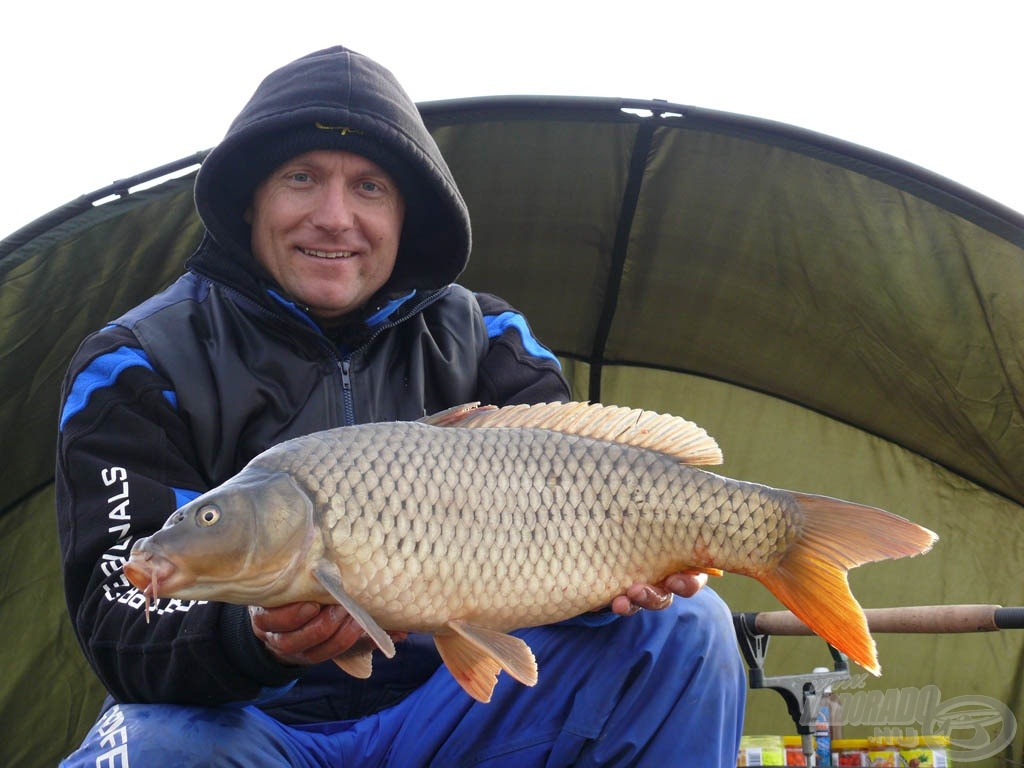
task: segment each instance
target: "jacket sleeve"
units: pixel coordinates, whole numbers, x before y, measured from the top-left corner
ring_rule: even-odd
[[[500,298],[490,294],[478,293],[476,297],[482,311],[489,343],[479,368],[479,398],[481,402],[502,406],[521,403],[563,402],[570,400],[570,389],[561,372],[561,366],[554,354],[537,339],[524,316]]]
[[[192,456],[188,428],[177,412],[174,388],[154,368],[131,332],[113,325],[85,340],[73,360],[63,385],[56,468],[57,509],[66,598],[73,626],[87,659],[109,692],[120,701],[210,704],[256,699],[267,690],[291,682],[297,671],[276,663],[253,636],[245,607],[159,598],[146,616],[143,595],[128,583],[121,570],[134,542],[160,528],[176,507],[209,487]]]

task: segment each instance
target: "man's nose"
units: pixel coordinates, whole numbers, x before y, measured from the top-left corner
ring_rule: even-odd
[[[352,228],[355,220],[352,198],[350,192],[342,185],[329,185],[324,188],[322,193],[318,198],[312,217],[315,225],[327,231],[336,232]]]

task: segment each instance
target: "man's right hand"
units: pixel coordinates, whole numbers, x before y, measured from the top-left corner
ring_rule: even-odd
[[[296,666],[307,666],[329,660],[345,652],[362,637],[364,631],[340,605],[321,605],[310,602],[299,602],[273,608],[249,607],[250,619],[254,633],[277,660],[284,664]]]

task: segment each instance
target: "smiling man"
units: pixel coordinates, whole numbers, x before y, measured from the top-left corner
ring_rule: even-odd
[[[396,182],[374,162],[352,152],[321,150],[301,154],[278,167],[257,187],[247,217],[252,226],[252,254],[284,290],[314,316],[330,324],[361,308],[388,280],[396,262],[405,209],[404,200]]]
[[[207,232],[179,281],[86,339],[71,363],[62,393],[56,488],[67,603],[83,651],[110,694],[98,723],[65,765],[388,765],[401,766],[735,765],[746,687],[728,610],[698,576],[678,574],[659,585],[634,584],[605,611],[523,631],[545,674],[533,689],[502,680],[488,705],[471,700],[443,667],[429,636],[398,637],[395,658],[376,660],[370,679],[351,678],[330,661],[361,640],[362,631],[340,606],[301,603],[271,608],[160,600],[150,607],[120,570],[133,542],[158,530],[175,508],[233,476],[255,455],[283,440],[336,426],[415,418],[473,400],[500,405],[569,399],[556,357],[534,337],[524,317],[502,300],[456,284],[470,253],[470,221],[465,202],[416,108],[387,69],[340,46],[302,57],[266,77],[196,176],[195,201]]]

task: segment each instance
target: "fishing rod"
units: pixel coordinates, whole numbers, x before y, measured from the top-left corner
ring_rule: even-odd
[[[808,713],[818,714],[823,698],[834,685],[851,677],[847,657],[832,646],[828,646],[833,662],[833,670],[781,676],[765,676],[764,665],[770,636],[808,636],[816,634],[789,610],[764,612],[733,612],[733,620],[742,653],[749,668],[749,684],[751,689],[765,688],[777,691],[784,699],[802,742],[802,749],[807,759],[807,765],[813,765],[814,748],[812,739],[814,720]],[[1005,607],[997,605],[964,604],[952,605],[895,607],[863,610],[871,633],[955,633],[984,632],[1024,628],[1024,607]]]
[[[863,610],[871,633],[956,633],[993,631],[1024,628],[1024,607],[1004,607],[997,605],[964,604],[959,605],[917,606],[870,609]],[[734,614],[734,623],[740,615],[744,626],[752,628],[754,634],[792,636],[811,635],[816,634],[791,612],[780,611]]]

